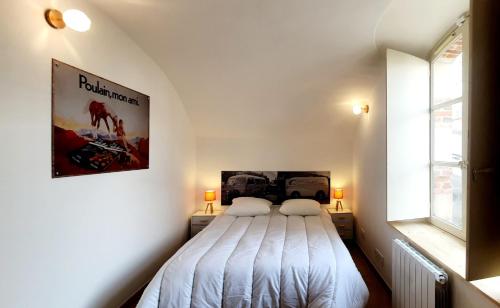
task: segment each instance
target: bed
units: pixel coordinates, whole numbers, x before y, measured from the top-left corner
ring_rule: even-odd
[[[225,215],[217,216],[212,223],[189,241],[161,267],[145,290],[139,302],[138,307],[287,307],[364,307],[368,299],[368,290],[349,253],[339,236],[326,209],[316,216],[284,216],[274,207],[269,215],[250,217],[240,217]]]

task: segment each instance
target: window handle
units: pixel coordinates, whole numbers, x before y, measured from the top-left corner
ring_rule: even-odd
[[[475,183],[477,180],[477,176],[481,174],[490,174],[494,172],[494,169],[492,168],[482,168],[478,169],[474,168],[472,171],[472,179]]]

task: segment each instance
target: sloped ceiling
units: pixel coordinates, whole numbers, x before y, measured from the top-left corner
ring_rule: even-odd
[[[384,49],[388,47],[412,54],[422,58],[427,58],[429,53],[442,37],[453,27],[456,20],[462,15],[469,10],[469,0],[395,0],[390,3],[386,9],[377,27],[376,34],[376,41],[379,48]]]
[[[425,28],[424,37],[418,36],[416,41],[411,41],[416,47],[403,43],[406,51],[422,53],[441,36],[457,16],[444,20],[439,26],[422,23],[422,16],[413,17],[410,11],[404,33],[398,31],[399,11],[407,11],[404,2],[412,1],[414,5],[427,8],[437,2],[444,1],[449,7],[462,0],[396,0],[390,5],[391,0],[236,0],[121,0],[90,0],[102,9],[140,45],[163,69],[181,96],[198,137],[235,137],[275,135],[311,136],[328,135],[340,128],[345,131],[354,127],[357,121],[350,111],[353,100],[366,100],[379,77],[375,59],[379,53],[377,47],[387,47],[399,42],[415,29]],[[380,24],[382,31],[376,31]],[[432,32],[435,37],[427,37]]]

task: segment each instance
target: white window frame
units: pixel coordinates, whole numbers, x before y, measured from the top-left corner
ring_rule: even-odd
[[[468,129],[468,101],[469,103],[468,92],[469,52],[470,45],[469,40],[469,24],[467,19],[462,24],[455,29],[441,44],[434,54],[431,60],[431,74],[430,87],[431,91],[430,104],[430,155],[431,159],[430,164],[430,191],[431,209],[430,222],[436,226],[466,241],[467,202],[468,166],[468,138],[469,134]],[[444,166],[461,168],[462,172],[462,229],[434,215],[434,210],[433,206],[434,202],[432,166]],[[462,161],[456,162],[435,161],[433,156],[434,134],[433,115],[434,111],[441,108],[459,103],[462,102]],[[463,54],[462,85],[462,97],[435,105],[433,105],[433,75],[434,63],[461,33],[463,40]]]

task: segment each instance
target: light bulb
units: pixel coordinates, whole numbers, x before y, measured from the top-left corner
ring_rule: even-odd
[[[63,14],[63,19],[65,24],[70,28],[76,31],[81,32],[85,32],[89,30],[91,26],[91,21],[86,14],[79,10],[75,9],[68,9],[70,10],[66,10]]]
[[[362,108],[360,104],[354,104],[352,108],[352,110],[353,114],[357,115],[361,114],[362,110]]]

